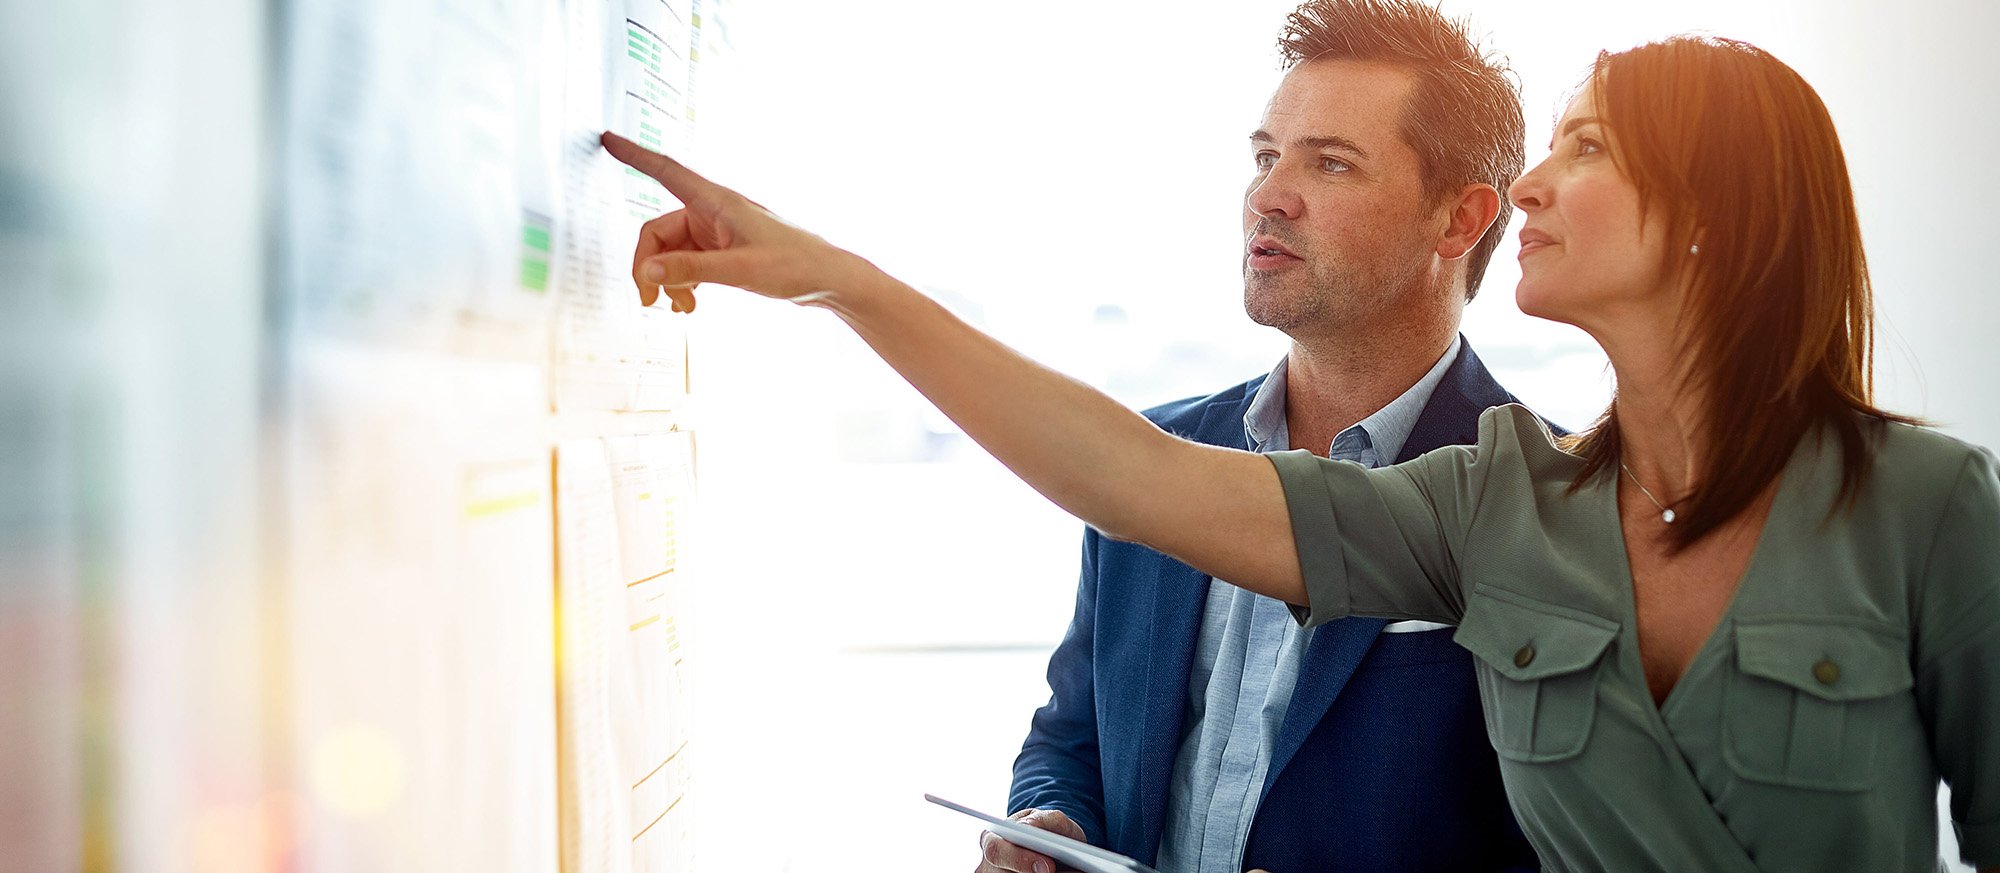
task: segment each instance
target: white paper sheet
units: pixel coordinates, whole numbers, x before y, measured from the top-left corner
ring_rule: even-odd
[[[689,130],[684,108],[689,79],[685,57],[694,38],[686,10],[657,0],[581,0],[565,10],[567,78],[564,114],[562,244],[557,254],[561,276],[555,334],[557,409],[675,410],[684,402],[687,386],[685,321],[663,308],[643,309],[631,281],[630,256],[642,223],[679,206],[657,183],[616,163],[598,147],[598,134],[607,128],[656,147],[679,149],[687,142]]]
[[[685,432],[565,441],[556,450],[562,654],[560,712],[565,869],[572,871],[684,871],[690,869],[692,850],[690,707],[685,629],[690,599],[680,561],[680,534],[692,491],[692,442]]]

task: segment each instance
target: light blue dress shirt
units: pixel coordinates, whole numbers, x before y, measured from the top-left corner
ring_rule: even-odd
[[[1277,737],[1292,698],[1312,630],[1301,629],[1286,604],[1216,580],[1207,596],[1189,683],[1187,715],[1169,789],[1168,804],[1156,867],[1162,873],[1238,873]],[[1435,389],[1460,349],[1456,338],[1442,357],[1420,380],[1390,404],[1335,436],[1328,457],[1378,468],[1394,462]],[[1260,453],[1291,449],[1285,412],[1287,365],[1281,360],[1251,402],[1244,419],[1249,448]],[[1400,622],[1384,629],[1391,632],[1442,627],[1428,622]]]

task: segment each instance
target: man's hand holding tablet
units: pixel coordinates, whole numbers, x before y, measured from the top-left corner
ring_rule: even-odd
[[[974,873],[1063,873],[1068,870],[1083,873],[1156,873],[1152,869],[1128,857],[1091,845],[1084,841],[1081,829],[1065,815],[1048,811],[1022,810],[1010,819],[1002,819],[926,793],[925,800],[987,822],[990,830],[981,836],[982,862]],[[1055,815],[1059,815],[1068,833],[1057,829]]]
[[[1047,856],[1011,843],[989,829],[980,834],[981,862],[974,873],[1064,873],[1068,868],[1059,865]],[[1010,820],[1052,832],[1081,842],[1087,840],[1081,827],[1060,811],[1028,809],[1009,816]]]
[[[1005,820],[926,793],[926,800],[985,821],[992,827],[981,835],[982,862],[974,873],[1157,873],[1134,859],[1085,843],[1081,829],[1064,814],[1051,810],[1022,810]],[[1266,873],[1257,869],[1249,873]]]

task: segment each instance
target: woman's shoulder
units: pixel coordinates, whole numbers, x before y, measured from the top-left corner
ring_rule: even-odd
[[[1518,452],[1534,460],[1582,460],[1561,448],[1562,440],[1554,434],[1548,421],[1523,404],[1514,402],[1488,408],[1482,413],[1479,422],[1478,446],[1483,450],[1488,449]]]
[[[1872,476],[1880,477],[1881,483],[1892,491],[1914,490],[1921,493],[1944,493],[1955,489],[1963,480],[1972,479],[1977,487],[1995,488],[1995,475],[2000,466],[1991,450],[1941,432],[1932,427],[1893,421],[1871,421]]]
[[[1562,440],[1553,434],[1548,422],[1525,405],[1515,402],[1489,408],[1480,415],[1476,445],[1470,448],[1472,464],[1487,464],[1497,468],[1519,469],[1531,481],[1556,480],[1567,482],[1581,469],[1583,459],[1561,448]]]

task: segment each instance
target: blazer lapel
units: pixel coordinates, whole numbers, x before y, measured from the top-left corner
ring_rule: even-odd
[[[1294,695],[1277,738],[1263,788],[1266,792],[1326,713],[1388,621],[1350,616],[1324,625],[1312,631]],[[1401,463],[1442,446],[1476,442],[1478,417],[1488,407],[1514,401],[1494,380],[1461,336],[1460,351],[1427,402],[1395,463]]]
[[[1273,748],[1273,756],[1266,773],[1263,790],[1267,791],[1339,694],[1387,621],[1373,618],[1347,617],[1322,625],[1312,631],[1294,695]]]
[[[1133,808],[1141,812],[1141,846],[1157,846],[1164,822],[1169,786],[1187,712],[1188,689],[1196,640],[1211,578],[1158,552],[1145,551],[1152,564],[1138,577],[1148,580],[1155,587],[1150,657],[1144,670],[1146,675],[1141,756]],[[1116,788],[1106,785],[1107,795]]]
[[[1486,409],[1518,401],[1496,382],[1467,342],[1461,337],[1459,356],[1448,369],[1416,422],[1395,463],[1404,462],[1446,445],[1469,445],[1477,442],[1479,418]]]
[[[1142,570],[1132,575],[1153,585],[1150,658],[1145,669],[1146,681],[1143,744],[1134,809],[1140,811],[1141,845],[1156,848],[1163,830],[1169,784],[1183,734],[1194,651],[1212,578],[1159,552],[1134,546],[1145,557],[1133,563]],[[1248,384],[1240,403],[1218,404],[1207,409],[1189,438],[1206,444],[1248,448],[1242,417],[1262,384],[1262,377]],[[1150,863],[1152,856],[1147,852],[1140,860]],[[1106,785],[1107,796],[1116,788]]]

